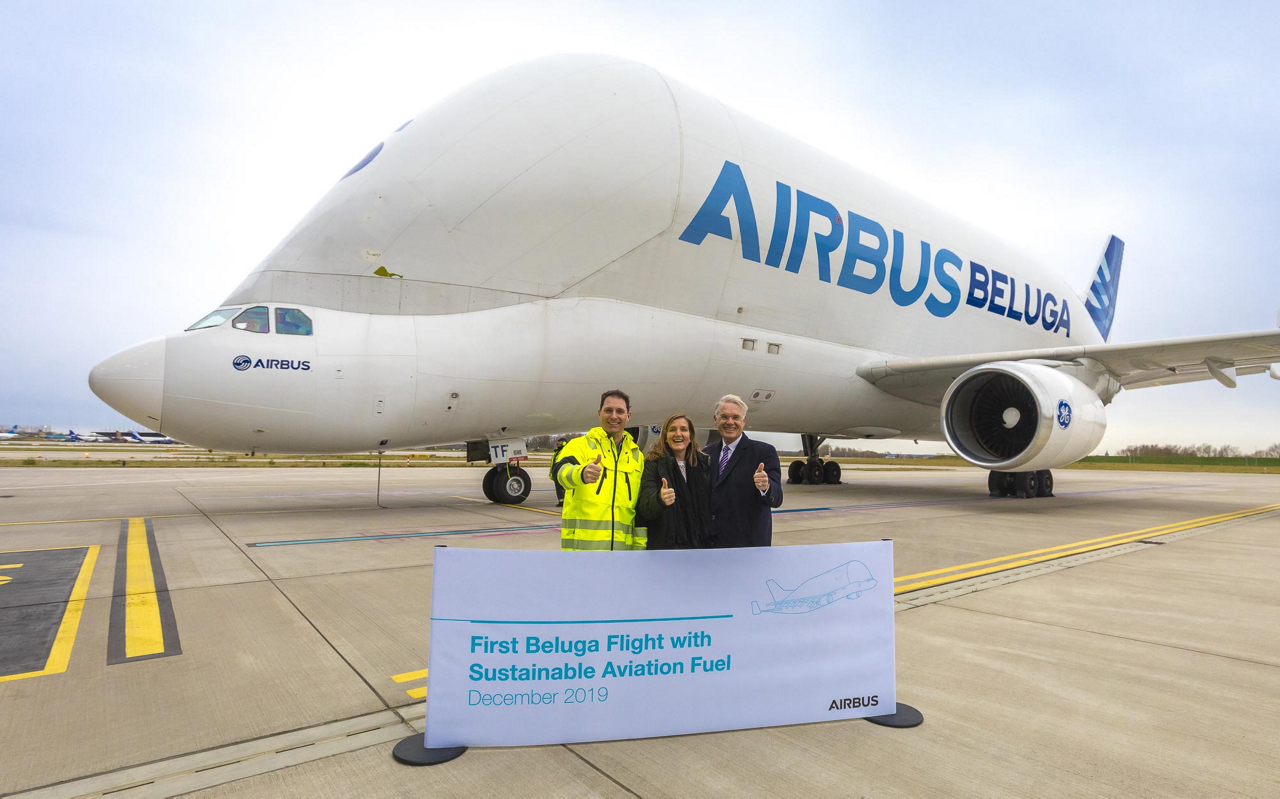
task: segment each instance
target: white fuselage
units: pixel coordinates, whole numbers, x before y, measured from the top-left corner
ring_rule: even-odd
[[[633,396],[633,424],[655,424],[676,411],[708,422],[716,398],[734,392],[749,401],[749,428],[851,437],[940,438],[938,408],[891,397],[855,374],[867,361],[1098,343],[1101,339],[1074,291],[1008,246],[844,164],[633,62],[597,57],[562,57],[515,67],[464,90],[389,136],[368,162],[342,179],[223,305],[236,308],[298,309],[314,323],[311,336],[251,332],[225,324],[171,335],[119,353],[95,368],[90,384],[119,411],[178,440],[211,448],[281,452],[355,451],[565,432],[592,426],[600,392],[619,387]]]

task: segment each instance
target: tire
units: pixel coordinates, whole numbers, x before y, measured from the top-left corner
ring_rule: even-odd
[[[800,460],[795,460],[788,466],[788,484],[799,484],[803,482],[803,471],[805,462]]]
[[[1036,496],[1038,485],[1037,472],[1020,472],[1015,474],[1014,481],[1014,495],[1026,499],[1030,499]]]
[[[988,477],[988,484],[989,496],[993,498],[997,498],[1005,496],[1005,474],[1000,472],[990,471]]]
[[[819,460],[814,461],[806,462],[803,466],[803,479],[805,484],[812,485],[824,484],[824,469],[823,462]]]
[[[833,460],[824,463],[823,467],[824,483],[833,485],[841,483],[841,465]]]
[[[531,482],[528,472],[518,467],[513,468],[499,467],[496,470],[496,476],[493,482],[493,491],[496,503],[515,505],[521,504],[529,495],[531,488]]]
[[[499,468],[495,466],[487,470],[482,480],[482,491],[486,499],[492,502],[497,502],[494,492],[494,486]]]
[[[1053,497],[1053,477],[1050,470],[1042,470],[1037,472],[1038,483],[1037,484],[1037,497]]]

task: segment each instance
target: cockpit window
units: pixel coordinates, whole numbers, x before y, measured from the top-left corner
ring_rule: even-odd
[[[309,317],[300,310],[292,308],[276,308],[275,312],[276,326],[276,331],[278,334],[312,336],[312,323]]]
[[[247,309],[234,318],[232,324],[233,328],[258,333],[268,333],[270,328],[269,323],[269,309],[265,306],[256,306]]]
[[[226,308],[219,309],[207,315],[191,326],[186,330],[194,330],[213,327],[220,325],[240,310],[239,308]]]

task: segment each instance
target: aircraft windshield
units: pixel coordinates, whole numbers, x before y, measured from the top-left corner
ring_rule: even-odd
[[[290,308],[278,308],[275,310],[276,330],[278,334],[312,336],[312,324],[310,318],[304,313],[298,309]]]
[[[237,308],[226,308],[219,309],[209,314],[188,328],[186,330],[194,330],[218,326],[237,313],[241,309]]]
[[[259,333],[269,333],[269,312],[267,306],[254,306],[237,315],[231,325],[236,329]]]

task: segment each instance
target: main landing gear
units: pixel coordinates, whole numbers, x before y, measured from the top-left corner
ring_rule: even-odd
[[[483,495],[492,502],[503,504],[520,504],[529,496],[531,489],[531,480],[528,472],[516,464],[506,463],[493,466],[485,473],[482,483]]]
[[[990,497],[1003,497],[1008,496],[1025,498],[1046,497],[1053,497],[1053,477],[1050,470],[1011,473],[993,471],[989,473],[988,484]]]
[[[836,461],[823,461],[818,454],[818,449],[824,439],[812,434],[802,434],[802,447],[807,460],[795,460],[788,467],[788,483],[813,485],[824,484],[841,484],[841,467]]]

